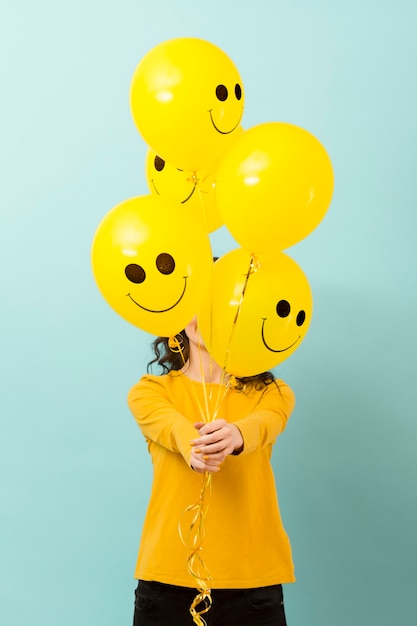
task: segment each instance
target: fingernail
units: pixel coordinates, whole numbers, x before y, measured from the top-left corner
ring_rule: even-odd
[[[198,455],[201,451],[200,449],[195,449],[195,451]]]

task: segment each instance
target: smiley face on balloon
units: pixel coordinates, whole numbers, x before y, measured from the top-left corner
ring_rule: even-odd
[[[212,267],[211,247],[207,234],[199,223],[192,219],[190,211],[183,207],[178,207],[155,196],[149,195],[129,199],[116,206],[104,217],[95,234],[92,247],[92,263],[94,276],[100,291],[110,306],[127,321],[147,332],[162,336],[176,335],[186,325],[195,314],[209,284]]]
[[[132,77],[130,93],[130,106],[135,125],[145,141],[162,158],[178,168],[191,171],[203,170],[211,171],[212,166],[233,143],[236,136],[242,132],[241,123],[244,107],[244,92],[241,78],[235,65],[223,51],[212,43],[196,38],[179,38],[166,41],[156,46],[145,55],[137,67]]]
[[[142,304],[133,296],[131,290],[125,295],[137,306],[145,312],[158,314],[162,313],[166,313],[172,310],[178,306],[185,295],[187,287],[187,281],[190,275],[186,274],[179,279],[177,290],[178,298],[176,297],[161,304],[156,305],[163,308],[151,308]],[[163,252],[156,255],[154,264],[157,271],[164,276],[171,275],[174,271],[176,267],[176,263],[174,258],[170,253]],[[129,263],[125,268],[124,272],[127,279],[134,285],[143,284],[147,277],[147,273],[142,265],[135,263]],[[155,307],[156,303],[151,305]]]
[[[282,252],[254,257],[243,249],[236,249],[221,257],[214,265],[210,296],[198,312],[198,327],[205,344],[214,360],[229,373],[240,377],[251,376],[273,368],[290,356],[301,345],[310,325],[312,313],[312,293],[305,274],[294,260]]]
[[[207,232],[211,233],[222,225],[222,219],[217,208],[215,174],[202,171],[195,172],[179,169],[167,162],[149,148],[146,155],[145,172],[149,190],[153,193],[161,197],[177,203],[184,204],[193,212],[195,219],[200,220]]]
[[[184,171],[169,164],[152,150],[148,149],[145,166],[146,170],[146,178],[150,191],[169,199],[182,203],[188,202],[192,197],[196,190],[196,178],[192,172]]]

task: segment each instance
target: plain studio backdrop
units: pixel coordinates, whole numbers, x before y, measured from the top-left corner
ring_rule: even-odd
[[[121,626],[131,624],[133,605],[133,569],[151,481],[151,465],[143,439],[126,405],[127,390],[145,372],[152,337],[119,318],[99,295],[90,267],[91,240],[100,220],[114,205],[131,196],[148,193],[144,171],[146,147],[131,119],[128,96],[131,75],[144,54],[158,43],[174,37],[197,36],[215,43],[235,61],[247,92],[243,127],[271,121],[284,121],[306,128],[326,146],[335,170],[335,192],[330,210],[318,228],[306,239],[287,251],[305,270],[314,294],[314,318],[304,344],[276,370],[295,390],[298,404],[288,427],[274,448],[274,464],[284,522],[292,542],[298,582],[284,587],[289,626],[411,626],[416,623],[417,433],[416,386],[417,252],[416,157],[417,133],[416,40],[417,6],[414,0],[353,0],[347,4],[330,0],[260,0],[253,2],[210,0],[28,1],[3,3],[0,18],[1,73],[0,298],[1,419],[0,622],[6,626]],[[211,235],[214,254],[220,255],[237,246],[224,227]]]

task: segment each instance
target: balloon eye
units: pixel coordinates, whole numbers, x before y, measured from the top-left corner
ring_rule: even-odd
[[[154,160],[154,163],[155,169],[159,172],[163,170],[165,165],[165,161],[161,158],[162,157],[156,156]]]
[[[240,100],[242,96],[242,92],[241,87],[239,84],[236,84],[235,87],[235,93],[237,100]]]
[[[140,265],[134,264],[128,264],[125,269],[125,274],[129,281],[133,283],[138,284],[142,283],[146,279],[146,274],[144,270]]]
[[[297,316],[296,321],[297,326],[301,326],[304,324],[306,317],[305,311],[304,310],[300,310]]]
[[[216,96],[220,101],[224,101],[227,99],[228,95],[228,91],[225,85],[218,85],[216,89]]]
[[[276,307],[276,311],[279,317],[280,317],[284,318],[288,316],[291,308],[289,302],[285,300],[280,300],[277,305]]]
[[[156,262],[156,266],[159,272],[165,275],[169,275],[174,271],[175,267],[175,262],[172,256],[166,253],[162,253],[157,256]]]

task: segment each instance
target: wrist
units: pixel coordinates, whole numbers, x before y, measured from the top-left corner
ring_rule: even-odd
[[[233,451],[230,453],[233,455],[238,455],[243,451],[244,447],[244,442],[243,437],[240,430],[236,425],[237,424],[232,424],[234,433],[233,439],[234,447]]]

